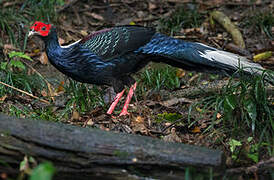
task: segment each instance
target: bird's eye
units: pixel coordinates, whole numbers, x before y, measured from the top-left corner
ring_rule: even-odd
[[[41,30],[45,31],[46,29],[45,25],[44,28],[43,26]]]

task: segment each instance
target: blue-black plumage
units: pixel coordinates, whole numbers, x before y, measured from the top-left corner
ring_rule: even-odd
[[[230,74],[238,70],[239,67],[242,67],[245,72],[250,74],[255,73],[261,73],[262,67],[258,64],[250,62],[245,58],[232,53],[227,52],[210,47],[200,43],[186,42],[182,40],[173,38],[156,32],[153,28],[147,28],[139,26],[120,26],[107,29],[96,32],[66,47],[61,47],[58,42],[56,30],[52,25],[39,22],[35,22],[31,29],[30,34],[38,34],[44,40],[46,47],[46,51],[49,61],[60,71],[66,75],[80,82],[103,85],[103,84],[113,86],[116,93],[121,92],[125,86],[132,86],[136,81],[129,75],[141,69],[151,61],[162,62],[185,69],[203,72],[224,73]]]

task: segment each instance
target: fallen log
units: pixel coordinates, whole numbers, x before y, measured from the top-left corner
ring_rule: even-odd
[[[108,132],[92,128],[83,128],[65,124],[39,120],[23,119],[1,115],[0,116],[0,173],[2,172],[10,174],[19,172],[19,164],[23,159],[25,155],[32,156],[37,162],[51,161],[57,170],[56,179],[90,179],[93,177],[101,177],[115,179],[137,179],[134,177],[175,178],[182,178],[185,167],[196,167],[199,172],[208,172],[210,168],[219,173],[223,168],[225,159],[222,151],[195,146],[176,143],[170,143],[148,137],[136,135]]]

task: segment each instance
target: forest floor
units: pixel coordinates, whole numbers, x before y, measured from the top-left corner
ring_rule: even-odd
[[[62,122],[79,126],[97,128],[104,130],[137,134],[159,138],[167,141],[191,144],[223,150],[227,156],[227,168],[247,167],[268,159],[273,155],[273,132],[270,132],[268,141],[262,140],[260,132],[253,131],[251,125],[240,121],[243,115],[233,108],[228,110],[233,116],[225,116],[226,109],[216,109],[218,102],[215,98],[220,97],[229,100],[226,95],[222,94],[230,81],[228,77],[219,75],[205,74],[186,71],[161,64],[151,64],[134,76],[138,83],[136,95],[129,107],[130,116],[118,116],[125,98],[119,103],[113,116],[108,116],[106,112],[114,92],[107,87],[77,83],[65,77],[48,62],[42,41],[37,38],[33,38],[28,40],[24,53],[31,57],[33,61],[22,60],[27,66],[27,75],[31,77],[39,72],[43,78],[38,77],[39,83],[29,82],[18,84],[19,88],[51,102],[49,105],[24,94],[14,91],[2,90],[0,96],[0,112],[21,117],[28,117]],[[64,4],[57,7],[58,12],[53,21],[58,29],[60,43],[64,45],[69,44],[97,30],[113,26],[133,24],[154,27],[159,31],[168,35],[188,41],[200,42],[210,46],[240,54],[252,59],[257,54],[274,51],[273,33],[274,29],[273,15],[274,1],[258,1],[253,2],[245,1],[222,1],[218,0],[208,1],[197,1],[193,3],[187,0],[147,1],[126,0],[120,1],[110,0],[108,5],[102,1],[64,1]],[[246,47],[237,47],[228,31],[215,21],[214,24],[210,14],[215,10],[223,12],[235,24],[242,34]],[[8,34],[1,33],[3,52],[5,58],[12,51],[18,51],[19,48],[11,44]],[[274,56],[270,55],[259,63],[267,69],[274,69]],[[266,99],[273,116],[273,91]],[[9,7],[8,1],[3,1],[0,7]],[[30,84],[31,90],[22,86]],[[256,173],[252,172],[250,177],[257,177]],[[27,24],[22,32],[27,33]],[[14,7],[20,7],[22,3],[18,3]],[[10,89],[2,85],[0,89]],[[15,69],[11,76],[19,70]],[[48,80],[43,85],[44,78]],[[262,172],[269,175],[269,171]],[[273,117],[268,120],[272,123]],[[232,81],[243,82],[236,79]],[[243,171],[242,177],[246,177]],[[259,116],[256,121],[260,121]]]

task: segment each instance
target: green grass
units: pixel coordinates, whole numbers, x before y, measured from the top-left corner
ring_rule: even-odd
[[[27,18],[26,18],[21,14],[13,8],[4,8],[0,7],[1,8],[0,15],[0,30],[4,32],[9,38],[9,42],[7,42],[14,45],[17,47],[25,47],[25,44],[20,44],[19,42],[22,42],[22,40],[22,39],[26,39],[27,36],[26,35],[23,31],[23,30],[22,26],[28,22]],[[4,44],[1,37],[0,42],[0,46]],[[23,43],[25,43],[25,41],[24,40]]]
[[[265,10],[267,11],[260,11],[252,12],[252,15],[247,17],[247,19],[245,19],[241,22],[244,22],[242,23],[244,27],[252,28],[254,30],[252,31],[259,32],[257,33],[263,32],[271,39],[273,39],[272,28],[274,25],[274,20],[273,11],[269,10]]]
[[[207,97],[192,105],[189,111],[189,117],[191,116],[191,112],[198,107],[206,114],[212,114],[211,124],[206,130],[214,132],[214,130],[222,131],[233,139],[236,139],[248,137],[253,137],[257,144],[264,143],[269,144],[268,149],[269,155],[273,154],[273,148],[274,124],[273,120],[274,114],[273,101],[273,97],[267,93],[265,81],[263,79],[266,73],[274,74],[273,72],[265,72],[264,75],[251,78],[246,78],[242,75],[240,76],[239,81],[233,81],[233,76],[227,86],[223,87],[220,93]],[[189,119],[190,127],[200,119],[190,122],[190,117]],[[219,119],[216,117],[219,112],[223,116]]]
[[[19,48],[23,51],[25,50],[27,41],[27,33],[25,33],[24,28],[28,29],[29,25],[35,21],[40,20],[46,22],[57,22],[58,15],[56,12],[56,7],[60,6],[64,4],[64,0],[42,0],[44,1],[36,0],[27,0],[7,8],[1,7],[0,3],[0,30],[4,32],[4,36],[8,36],[10,41],[6,43],[11,44],[18,48]],[[0,46],[3,46],[4,43],[1,37],[0,42]]]
[[[146,91],[151,89],[155,90],[166,89],[173,90],[171,89],[179,88],[181,84],[179,77],[176,76],[177,68],[168,65],[162,64],[152,64],[152,65],[145,69],[144,70],[140,75],[138,78],[141,85],[140,84],[141,91]]]
[[[92,86],[88,84],[86,84],[80,83],[70,79],[69,81],[70,82],[65,85],[65,93],[68,98],[69,96],[69,100],[66,105],[66,109],[69,111],[73,110],[71,109],[75,109],[79,112],[87,112],[99,106],[103,106],[105,105],[102,92],[98,87],[94,85]]]
[[[204,19],[203,16],[196,8],[192,9],[189,8],[189,9],[184,6],[185,7],[179,7],[171,16],[161,19],[158,25],[158,30],[162,32],[167,33],[171,35],[175,35],[174,34],[179,32],[182,28],[189,28],[200,27]]]
[[[47,89],[47,87],[45,83],[46,82],[41,79],[43,78],[37,75],[38,74],[30,75],[27,74],[28,70],[27,66],[25,65],[24,60],[28,61],[32,61],[32,59],[24,53],[12,51],[8,54],[9,58],[8,60],[2,59],[0,63],[0,81],[30,93],[33,93],[33,91],[39,89],[37,90]],[[0,85],[0,94],[9,94],[18,93],[18,92],[8,87],[6,87],[2,85]]]
[[[56,7],[60,6],[64,4],[64,1],[62,0],[42,0],[44,1],[36,0],[26,0],[22,5],[20,8],[21,11],[23,11],[31,16],[35,21],[40,20],[46,22],[54,22],[57,20],[58,16],[57,12],[56,11]]]

